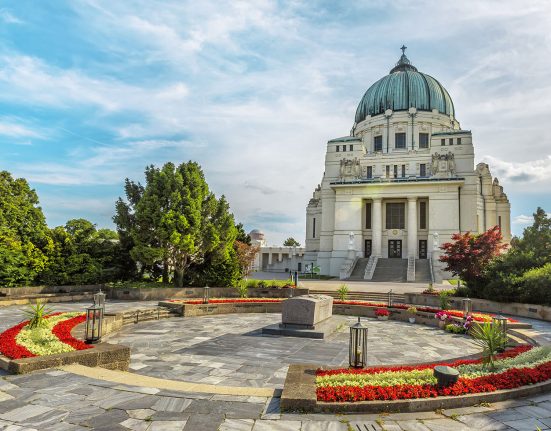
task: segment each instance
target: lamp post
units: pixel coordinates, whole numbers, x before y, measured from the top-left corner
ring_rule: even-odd
[[[209,302],[209,289],[210,289],[208,285],[204,287],[203,294],[203,302],[204,304],[208,304]]]
[[[105,309],[105,300],[106,296],[104,292],[102,292],[101,287],[100,288],[99,292],[93,295],[93,300],[96,305],[104,309]]]
[[[504,337],[507,337],[508,327],[508,319],[501,315],[497,315],[499,316],[494,316],[492,319],[492,323],[500,328],[502,333]]]
[[[86,344],[93,344],[97,343],[101,340],[102,332],[103,317],[104,313],[104,308],[95,303],[86,309],[86,316],[85,339]]]
[[[366,364],[367,340],[368,328],[362,324],[358,316],[358,321],[354,325],[350,326],[349,356],[349,366],[355,368],[364,368]]]
[[[472,303],[471,299],[467,298],[463,298],[462,301],[463,303],[464,317],[466,320],[467,316],[468,316],[472,314]]]

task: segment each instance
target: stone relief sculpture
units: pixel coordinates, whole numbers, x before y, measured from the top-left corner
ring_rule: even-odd
[[[446,176],[450,177],[456,175],[456,168],[454,152],[453,154],[450,150],[447,154],[434,153],[432,156],[431,165],[431,172],[432,176],[438,176],[442,177]]]
[[[360,161],[357,157],[353,159],[340,159],[340,179],[351,178],[356,178],[354,179],[360,178],[361,170]]]

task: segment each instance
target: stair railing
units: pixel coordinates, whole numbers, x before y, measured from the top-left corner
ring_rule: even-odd
[[[413,256],[409,256],[411,257],[408,257],[407,279],[408,282],[412,282],[415,281],[415,257]]]
[[[430,281],[431,285],[434,284],[434,273],[433,268],[432,255],[429,255],[428,257],[429,265]]]
[[[378,260],[378,256],[371,255],[366,266],[364,274],[364,279],[367,280],[371,280],[375,271]]]
[[[358,260],[358,259],[357,255],[353,260],[348,261],[348,260],[343,263],[340,269],[340,273],[339,276],[340,280],[345,280],[349,278]]]

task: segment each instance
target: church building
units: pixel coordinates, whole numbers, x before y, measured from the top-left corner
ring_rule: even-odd
[[[450,240],[453,233],[467,231],[480,233],[496,225],[500,225],[505,242],[510,240],[510,204],[497,179],[492,177],[489,167],[485,162],[474,165],[474,149],[471,131],[460,128],[450,94],[439,81],[417,69],[406,56],[403,45],[401,58],[388,74],[369,87],[359,103],[350,135],[327,141],[325,168],[321,184],[317,186],[307,207],[304,263],[318,265],[321,274],[338,276],[342,279],[358,279],[378,281],[408,281],[429,282],[449,278],[438,259],[441,245]]]

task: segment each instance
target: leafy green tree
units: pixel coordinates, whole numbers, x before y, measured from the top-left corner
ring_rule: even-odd
[[[123,278],[124,269],[119,261],[120,251],[120,246],[117,233],[108,229],[97,230],[94,224],[84,219],[74,219],[68,221],[65,226],[60,226],[52,229],[51,234],[53,246],[49,256],[49,263],[40,276],[40,281],[46,284],[91,284],[118,280]]]
[[[300,247],[300,243],[292,237],[290,237],[286,239],[283,244],[285,246],[295,246]]]
[[[52,246],[48,228],[35,191],[31,189],[25,179],[14,179],[8,171],[0,171],[0,285],[13,286],[34,283],[38,274],[44,269],[48,260],[47,255]]]
[[[127,203],[120,199],[117,203],[117,213],[114,218],[120,233],[131,238],[132,242],[131,256],[143,267],[162,266],[163,281],[167,282],[171,270],[175,286],[183,286],[185,280],[197,278],[188,273],[189,269],[202,273],[219,265],[228,265],[236,261],[233,246],[237,233],[233,216],[229,211],[229,206],[224,196],[218,200],[209,189],[200,166],[192,161],[176,166],[169,162],[160,169],[153,166],[147,167],[145,172],[146,186],[134,183],[127,179],[125,189],[127,197]]]
[[[251,244],[251,237],[245,231],[242,223],[238,223],[236,226],[237,231],[237,235],[236,240],[240,242],[250,246]]]

